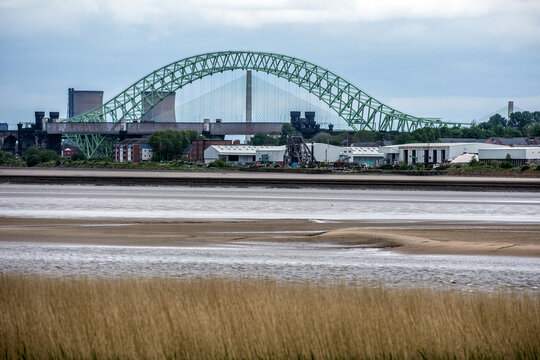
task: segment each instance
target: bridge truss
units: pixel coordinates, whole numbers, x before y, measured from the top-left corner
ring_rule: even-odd
[[[262,52],[238,51],[225,51],[204,54],[186,58],[167,65],[147,75],[101,106],[87,113],[65,120],[72,122],[129,122],[140,119],[151,109],[168,95],[201,78],[226,71],[241,70],[254,70],[277,76],[295,84],[317,97],[343,118],[353,130],[388,131],[413,131],[421,127],[462,126],[461,123],[442,122],[439,118],[428,118],[411,116],[384,104],[346,80],[327,69],[304,60],[284,55]],[[100,135],[81,134],[68,136],[90,157],[95,157],[101,145]]]

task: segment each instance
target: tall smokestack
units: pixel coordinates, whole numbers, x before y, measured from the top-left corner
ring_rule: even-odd
[[[508,120],[510,120],[510,118],[514,111],[514,105],[513,101],[508,101]]]
[[[247,70],[246,79],[246,123],[251,123],[252,121],[252,72],[251,70]],[[245,142],[246,144],[250,141],[251,137],[250,135],[246,135]]]
[[[252,72],[251,70],[247,70],[246,85],[246,122],[252,122]]]

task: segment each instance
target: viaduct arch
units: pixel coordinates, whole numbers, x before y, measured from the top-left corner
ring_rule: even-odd
[[[114,123],[129,122],[140,119],[170,93],[181,89],[185,86],[204,77],[225,71],[242,70],[252,70],[274,75],[293,83],[319,98],[341,117],[354,130],[387,131],[412,131],[424,127],[456,126],[461,127],[462,123],[443,122],[437,118],[416,117],[402,112],[384,104],[342,77],[325,68],[304,60],[285,55],[265,52],[243,51],[222,51],[203,54],[185,58],[162,67],[141,78],[126,89],[101,106],[89,112],[63,121],[70,122],[110,122]],[[105,137],[100,135],[85,134],[67,136],[91,156],[105,144]]]

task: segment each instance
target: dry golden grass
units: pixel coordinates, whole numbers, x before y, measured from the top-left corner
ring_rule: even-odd
[[[241,358],[454,358],[537,358],[540,354],[540,302],[538,294],[474,293],[412,289],[357,288],[339,285],[287,284],[258,280],[97,279],[67,279],[0,275],[0,358],[181,358],[192,359]]]

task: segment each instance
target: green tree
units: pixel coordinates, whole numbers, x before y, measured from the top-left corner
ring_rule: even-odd
[[[318,143],[326,143],[324,144],[330,143],[330,139],[333,137],[329,133],[321,132],[312,137],[313,142]]]
[[[282,125],[281,134],[283,136],[298,134],[295,128],[289,123],[285,123]]]
[[[499,114],[496,114],[492,115],[487,123],[493,126],[499,126],[506,127],[508,123],[507,119],[502,116]]]
[[[298,134],[298,133],[294,127],[289,123],[284,123],[282,126],[281,132],[281,136],[280,137],[274,144],[281,145],[285,145],[287,142],[287,136],[289,135],[293,135]]]
[[[12,152],[4,151],[0,150],[0,164],[15,164],[20,162],[20,161],[15,154],[11,153]]]
[[[463,129],[462,132],[463,133],[462,138],[474,138],[479,139],[483,138],[483,131],[479,126],[473,125],[473,126]]]
[[[24,153],[24,157],[26,158],[33,155],[40,157],[41,153],[41,151],[38,147],[34,146],[29,146]]]
[[[279,140],[270,135],[262,133],[256,133],[251,139],[251,144],[255,146],[268,145],[276,145],[277,141]]]
[[[520,137],[524,135],[523,134],[520,130],[510,127],[505,127],[502,136],[506,138]]]
[[[457,127],[450,128],[451,138],[463,138],[463,131],[462,129]]]
[[[394,140],[394,144],[403,144],[411,142],[410,140],[411,138],[411,133],[405,132],[404,132],[395,136]]]
[[[537,137],[540,136],[540,123],[537,123],[533,125],[529,128],[529,136],[533,137]]]
[[[443,126],[439,128],[439,133],[440,137],[445,138],[451,138],[452,136],[451,129],[446,126]]]
[[[437,128],[426,127],[415,130],[411,135],[411,139],[410,137],[409,141],[416,142],[436,142],[440,136],[439,129]]]
[[[87,156],[82,152],[77,151],[72,154],[71,159],[73,161],[78,161],[87,160]]]
[[[507,154],[505,159],[501,164],[501,168],[503,168],[508,169],[513,167],[512,158],[510,154]]]
[[[185,131],[167,130],[156,132],[150,135],[148,143],[152,148],[154,154],[153,157],[157,161],[166,160],[181,159],[185,149],[195,140],[204,139],[203,136],[192,130]]]
[[[360,130],[353,135],[352,140],[356,142],[372,142],[376,140],[376,133],[371,131],[365,130]]]
[[[535,123],[535,118],[534,114],[527,111],[522,111],[524,112],[516,112],[512,114],[511,113],[510,119],[507,124],[511,127],[516,128],[520,130],[527,126],[529,126]]]
[[[51,161],[55,161],[59,159],[59,155],[52,150],[41,150],[35,146],[31,146],[26,150],[24,155],[26,162],[28,166],[32,166],[36,165],[40,163],[45,163]]]
[[[52,150],[42,150],[40,154],[40,161],[43,163],[51,161],[55,161],[59,159],[60,156],[54,151]]]
[[[342,145],[343,141],[348,140],[349,140],[349,133],[345,131],[343,131],[338,134],[334,136],[331,137],[330,142],[331,145],[340,146]]]

